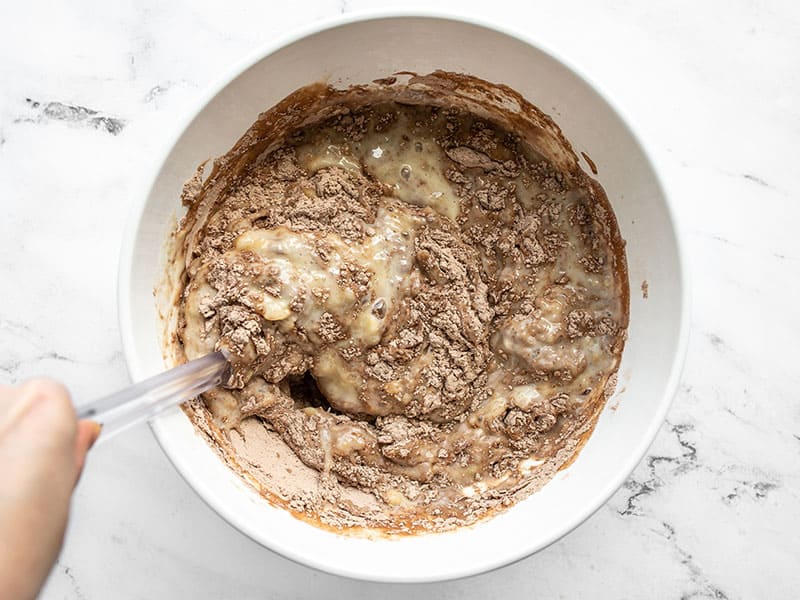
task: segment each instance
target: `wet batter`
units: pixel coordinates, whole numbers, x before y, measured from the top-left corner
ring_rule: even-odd
[[[177,340],[181,355],[189,360],[224,346],[235,358],[231,386],[207,393],[192,414],[233,466],[268,495],[313,520],[335,526],[382,527],[391,531],[446,528],[470,522],[513,502],[548,479],[576,451],[601,408],[621,355],[627,323],[627,278],[616,224],[600,188],[580,171],[561,168],[515,130],[446,101],[421,105],[393,102],[391,93],[360,94],[357,102],[332,102],[332,115],[291,128],[260,153],[238,163],[238,172],[211,198],[197,180],[186,191],[191,209],[178,234],[185,270],[181,279]],[[269,476],[291,463],[298,475]]]

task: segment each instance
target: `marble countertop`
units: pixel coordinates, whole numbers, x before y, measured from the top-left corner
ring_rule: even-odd
[[[800,343],[800,243],[794,222],[800,218],[800,170],[796,166],[800,140],[800,5],[791,1],[630,2],[617,1],[536,3],[535,11],[504,0],[488,3],[468,1],[438,3],[439,7],[507,23],[555,47],[604,84],[643,132],[663,169],[683,227],[694,292],[691,340],[680,391],[651,450],[623,487],[587,523],[539,554],[491,574],[445,584],[400,586],[358,583],[310,570],[262,549],[214,514],[175,472],[145,425],[129,431],[92,452],[75,497],[66,546],[41,596],[46,599],[231,598],[532,598],[790,598],[800,586]],[[0,203],[0,382],[9,383],[42,373],[66,381],[76,398],[90,399],[127,382],[116,316],[116,273],[119,248],[128,210],[141,186],[140,176],[163,144],[178,115],[212,79],[253,48],[298,25],[343,12],[392,3],[313,0],[291,3],[198,1],[114,3],[84,1],[0,3]]]

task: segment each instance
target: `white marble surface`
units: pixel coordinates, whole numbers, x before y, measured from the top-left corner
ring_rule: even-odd
[[[497,572],[467,580],[427,586],[388,586],[353,582],[303,568],[260,548],[217,517],[177,475],[144,425],[93,451],[76,494],[66,546],[41,597],[86,600],[156,598],[526,598],[537,597],[791,598],[800,586],[800,349],[800,243],[798,237],[800,170],[800,5],[790,1],[633,2],[617,0],[536,3],[535,10],[498,0],[491,2],[442,2],[439,7],[479,15],[516,27],[556,47],[604,84],[639,126],[661,163],[683,224],[694,291],[691,344],[680,392],[654,445],[623,488],[584,525],[540,554]],[[128,208],[140,187],[140,178],[182,109],[222,70],[263,42],[309,20],[366,7],[368,3],[319,0],[294,3],[189,1],[116,3],[84,0],[69,2],[0,2],[0,204],[0,382],[14,382],[42,373],[65,380],[77,399],[87,399],[121,386],[127,379],[116,322],[116,263]]]

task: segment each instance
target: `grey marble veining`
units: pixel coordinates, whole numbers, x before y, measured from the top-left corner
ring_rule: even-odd
[[[651,450],[621,489],[585,524],[536,556],[487,575],[439,585],[396,586],[358,583],[309,570],[262,549],[217,517],[177,475],[145,426],[129,431],[92,454],[76,494],[65,548],[42,595],[46,599],[406,597],[467,598],[793,598],[800,586],[800,344],[800,242],[798,238],[800,171],[796,166],[800,137],[800,8],[793,2],[567,2],[530,5],[505,0],[496,2],[440,2],[435,6],[485,17],[516,28],[561,50],[611,93],[655,150],[682,223],[694,294],[691,341],[680,392]],[[64,3],[0,3],[0,82],[0,282],[0,382],[14,382],[42,373],[64,380],[77,398],[93,398],[127,381],[116,321],[116,275],[119,246],[131,202],[141,191],[141,180],[180,114],[202,88],[256,46],[314,19],[389,2],[311,0],[301,3],[136,2],[117,5],[95,0]]]

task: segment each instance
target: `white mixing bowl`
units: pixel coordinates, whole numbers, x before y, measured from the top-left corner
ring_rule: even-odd
[[[340,575],[376,581],[431,581],[462,577],[496,568],[536,552],[569,532],[600,507],[623,482],[643,456],[661,424],[677,386],[687,339],[688,292],[674,221],[665,190],[639,138],[608,97],[552,50],[484,23],[431,15],[399,15],[395,12],[389,15],[360,15],[317,24],[261,50],[235,68],[207,92],[176,133],[158,164],[135,211],[122,251],[119,279],[119,315],[124,349],[131,376],[135,381],[163,370],[158,317],[152,291],[162,274],[164,242],[182,211],[180,189],[201,161],[225,153],[262,111],[303,85],[325,80],[337,85],[364,83],[404,70],[425,73],[438,69],[466,73],[513,88],[546,112],[551,112],[578,154],[585,151],[595,162],[627,245],[631,287],[630,330],[620,370],[618,398],[610,399],[593,434],[575,462],[534,495],[494,518],[453,532],[391,540],[343,536],[312,526],[269,504],[228,469],[194,429],[188,418],[178,408],[154,421],[151,426],[165,452],[198,495],[234,526],[261,544],[299,562]],[[645,300],[639,290],[643,280],[648,281],[649,295]]]

